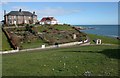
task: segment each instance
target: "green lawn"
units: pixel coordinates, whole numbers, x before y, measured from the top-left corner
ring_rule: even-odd
[[[2,31],[0,27],[0,51],[2,51]]]
[[[40,26],[36,27],[39,32],[41,32],[45,30],[50,31],[52,30],[49,29],[50,27],[58,30],[66,30],[64,31],[69,30],[74,30],[71,26],[65,25],[51,25],[53,26],[46,25],[48,26],[43,25],[45,26]]]
[[[2,75],[5,76],[84,76],[85,74],[85,72],[89,71],[91,76],[118,76],[118,60],[120,60],[120,57],[118,56],[120,53],[118,52],[120,49],[117,48],[119,47],[115,45],[113,46],[81,46],[77,45],[72,47],[62,48],[50,49],[37,51],[21,52],[13,54],[10,54],[2,55]],[[114,38],[104,37],[106,36],[101,36],[90,34],[87,35],[91,38],[91,43],[93,43],[92,40],[95,39],[102,39],[103,44],[104,43],[119,44],[118,40]],[[44,43],[40,40],[33,43],[24,43],[23,47],[26,48],[32,48],[40,46]],[[0,35],[2,34],[2,38],[3,50],[7,50],[10,49],[10,46],[6,37],[4,33],[2,32]],[[62,30],[63,27],[58,26],[58,28],[56,25],[56,30],[57,28],[61,30]],[[41,29],[42,25],[40,28],[39,26],[40,31],[42,31],[45,29]],[[66,29],[65,27],[64,29]]]
[[[60,30],[72,30],[74,29],[70,26],[64,25],[55,25],[54,28]]]
[[[35,28],[39,31],[37,32],[43,32],[43,31],[48,29],[48,26],[39,26]]]
[[[2,72],[3,76],[83,76],[85,72],[89,71],[91,76],[118,76],[118,61],[120,58],[118,55],[118,46],[75,46],[73,47],[63,48],[43,50],[39,51],[23,52],[19,52],[21,53],[3,55],[2,61],[3,60],[2,66],[3,68]]]
[[[0,33],[2,33],[2,41],[1,39],[2,43],[2,48],[3,52],[5,50],[11,50],[12,49],[10,45],[6,36],[4,32],[1,32]]]
[[[101,39],[102,40],[102,44],[103,43],[116,44],[118,44],[119,46],[120,41],[120,40],[119,40],[115,38],[103,36],[92,34],[87,34],[90,39],[91,43],[95,43],[92,41],[95,39]]]
[[[37,40],[36,40],[30,43],[26,43],[28,42],[20,44],[22,45],[23,49],[34,48],[40,47],[45,44],[45,45],[49,45],[47,44],[42,40],[41,39]]]

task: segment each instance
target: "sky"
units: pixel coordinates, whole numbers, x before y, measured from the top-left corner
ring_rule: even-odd
[[[4,11],[5,9],[7,13],[11,11],[19,11],[17,10],[22,9],[24,11],[28,11],[32,12],[35,11],[37,15],[38,19],[39,20],[43,19],[41,18],[47,16],[52,16],[56,18],[60,23],[65,23],[75,25],[101,25],[106,24],[104,25],[109,24],[109,25],[112,24],[118,24],[118,2],[7,2],[2,4],[2,12],[0,14],[4,14]]]

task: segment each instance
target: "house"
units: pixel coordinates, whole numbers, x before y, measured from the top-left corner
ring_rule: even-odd
[[[46,24],[52,24],[50,25],[58,24],[58,21],[53,17],[43,17],[40,22],[40,24],[43,24],[41,25]]]
[[[102,44],[102,40],[100,39],[97,39],[93,40],[96,44]]]
[[[32,13],[28,11],[22,11],[20,8],[19,11],[12,11],[6,14],[6,11],[4,11],[4,23],[8,25],[15,24],[35,24],[37,21],[37,15],[35,15],[35,12]]]

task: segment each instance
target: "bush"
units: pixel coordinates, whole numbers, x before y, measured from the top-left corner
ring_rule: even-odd
[[[17,26],[24,26],[26,24],[17,24]]]
[[[43,32],[47,32],[47,30],[43,30]]]

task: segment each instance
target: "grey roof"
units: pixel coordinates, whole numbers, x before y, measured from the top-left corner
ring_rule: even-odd
[[[16,11],[12,11],[7,14],[5,15],[12,15],[21,16],[25,15],[23,16],[33,16],[31,15],[38,16],[28,11],[20,11],[22,12]]]

